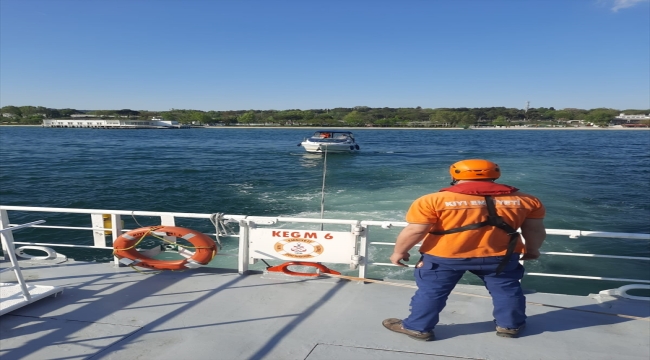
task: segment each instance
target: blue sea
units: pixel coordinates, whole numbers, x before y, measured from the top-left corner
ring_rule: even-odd
[[[179,130],[128,130],[60,129],[2,126],[0,130],[0,204],[26,206],[236,214],[268,216],[320,217],[324,157],[308,154],[297,144],[311,134],[313,129],[214,128]],[[447,186],[449,182],[448,166],[464,158],[485,158],[500,164],[503,175],[499,182],[511,185],[539,197],[547,207],[546,228],[617,232],[650,233],[650,131],[578,130],[486,130],[355,129],[354,133],[361,148],[358,154],[331,154],[327,156],[324,217],[402,221],[411,201],[420,196]],[[594,276],[650,279],[650,262],[582,258],[547,255],[526,265],[527,271]],[[554,251],[650,257],[649,241],[549,236],[541,251]],[[619,282],[558,279],[528,276],[523,282],[526,288],[539,291],[584,294],[623,285]],[[411,270],[372,267],[369,276],[411,279]],[[371,261],[387,262],[392,248],[371,248]],[[81,251],[77,258],[100,260],[110,258],[110,253],[97,254]],[[48,241],[33,228],[23,232],[41,241]],[[43,214],[48,223],[56,223],[60,214]],[[10,219],[16,223],[36,220],[25,216]],[[384,237],[393,242],[398,230],[390,231]],[[468,275],[462,282],[478,283]]]

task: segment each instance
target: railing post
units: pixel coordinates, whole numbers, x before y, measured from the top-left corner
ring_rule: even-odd
[[[4,229],[9,227],[10,226],[10,222],[8,216],[8,212],[5,210],[0,210],[0,229]],[[7,249],[3,240],[1,244],[1,245],[3,253],[6,257],[7,251]]]
[[[160,217],[161,219],[161,225],[168,226],[172,226],[172,227],[176,226],[175,223],[175,218],[173,215],[165,214]],[[176,243],[176,238],[172,236],[164,236],[165,239],[170,242]]]
[[[360,255],[358,268],[359,270],[358,278],[365,278],[366,276],[367,257],[368,253],[368,249],[367,242],[369,230],[369,226],[365,225],[365,231],[362,232],[359,237],[359,248],[358,255]]]
[[[111,214],[111,222],[112,220],[111,229],[111,233],[112,244],[114,244],[116,240],[122,233],[122,225],[121,216],[117,214]],[[113,256],[114,260],[114,265],[115,267],[119,267],[122,265],[119,260],[120,259],[115,256]]]
[[[248,221],[244,219],[239,221],[240,228],[239,237],[238,262],[238,272],[240,275],[244,275],[248,272],[249,258],[249,226]]]

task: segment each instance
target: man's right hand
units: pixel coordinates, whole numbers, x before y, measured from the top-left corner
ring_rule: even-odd
[[[406,253],[394,253],[390,256],[390,260],[392,264],[398,265],[399,266],[406,267],[408,266],[400,262],[402,261],[400,260],[409,261],[410,255],[407,251]]]

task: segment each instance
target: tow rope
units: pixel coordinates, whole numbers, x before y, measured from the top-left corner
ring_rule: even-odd
[[[538,306],[582,312],[605,315],[614,316],[629,319],[650,322],[650,318],[628,315],[613,313],[609,313],[592,310],[580,309],[566,307],[555,305],[545,304],[536,302],[526,301],[526,304]],[[400,287],[414,288],[417,289],[417,285],[398,283],[372,279],[355,277],[343,275],[339,275],[328,273],[322,273],[321,275],[353,281],[368,282]],[[491,296],[468,293],[456,291],[452,291],[451,294],[483,298],[488,299],[492,299]]]

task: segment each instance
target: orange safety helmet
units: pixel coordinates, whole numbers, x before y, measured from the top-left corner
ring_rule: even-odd
[[[497,164],[487,160],[479,159],[468,159],[451,164],[450,171],[451,176],[454,181],[463,180],[488,180],[486,179],[494,180],[500,178],[500,169]]]

